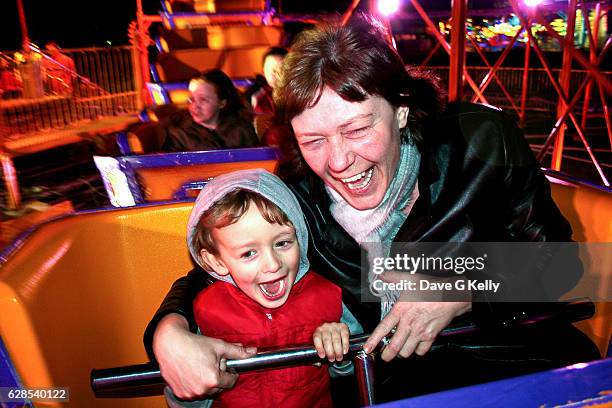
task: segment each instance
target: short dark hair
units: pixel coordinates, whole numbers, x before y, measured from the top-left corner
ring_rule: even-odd
[[[429,72],[405,66],[400,56],[388,41],[389,35],[382,24],[373,18],[359,13],[347,25],[323,24],[300,34],[283,63],[278,84],[274,92],[278,124],[287,124],[306,109],[315,105],[321,96],[324,87],[328,87],[344,99],[353,102],[362,102],[370,95],[378,95],[395,107],[409,106],[408,126],[415,130],[423,119],[443,109],[446,95],[439,85],[439,80]],[[304,175],[306,169],[294,136],[283,139],[283,160],[292,162],[286,167]],[[285,173],[281,172],[282,177],[289,178]],[[281,170],[285,167],[281,161]]]

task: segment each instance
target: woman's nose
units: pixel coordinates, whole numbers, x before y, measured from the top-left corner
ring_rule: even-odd
[[[345,143],[343,136],[338,138],[330,143],[330,148],[328,160],[328,165],[330,169],[334,172],[338,173],[343,171],[347,169],[351,165],[354,160],[353,158],[354,156],[350,150],[349,144]]]

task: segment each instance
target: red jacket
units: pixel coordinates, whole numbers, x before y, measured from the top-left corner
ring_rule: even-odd
[[[204,334],[230,342],[261,348],[282,347],[307,343],[312,343],[312,336],[315,329],[325,322],[339,322],[342,313],[341,289],[332,283],[310,270],[301,280],[294,285],[286,303],[278,309],[266,309],[248,297],[236,287],[225,282],[219,281],[200,292],[194,301],[194,312],[196,321]],[[230,407],[284,408],[303,407],[332,407],[331,396],[329,389],[329,374],[326,366],[318,367],[309,365],[241,374],[234,388],[221,394],[215,404]]]

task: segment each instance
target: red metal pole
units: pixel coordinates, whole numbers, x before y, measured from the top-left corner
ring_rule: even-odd
[[[555,138],[556,134],[564,123],[568,116],[572,119],[580,138],[584,145],[597,171],[605,185],[609,187],[609,183],[590,147],[574,115],[571,113],[574,106],[580,98],[580,96],[588,83],[592,81],[592,78],[586,77],[578,89],[571,101],[568,103],[564,96],[563,98],[566,105],[565,109],[555,125],[536,158],[537,161],[541,161],[545,157],[547,149]],[[599,65],[603,60],[608,50],[612,44],[612,38],[609,37],[599,56],[597,62]],[[534,42],[534,49],[538,55],[542,60],[543,65],[547,67],[545,60],[543,60],[539,53],[540,51],[538,46]],[[554,77],[550,76],[551,80],[558,90],[559,85],[554,81]],[[606,111],[607,113],[607,106],[604,104]]]
[[[468,38],[473,45],[475,50],[481,58],[483,62],[489,70],[489,74],[495,70],[489,63],[486,57],[480,48],[478,44],[471,35],[468,34]],[[494,72],[491,76],[494,78],[500,88],[510,103],[513,109],[519,114],[518,109],[512,97],[509,93],[506,88]],[[484,92],[484,89],[481,84],[481,92]],[[476,97],[472,100],[475,101]]]
[[[596,4],[595,10],[594,29],[592,30],[589,20],[588,11],[584,2],[582,5],[582,11],[585,27],[586,25],[590,48],[590,62],[592,65],[596,65],[597,56],[599,23],[600,11],[600,3]],[[588,111],[592,89],[592,82],[589,82],[585,90],[581,121],[581,126],[585,129],[588,115]]]
[[[24,49],[27,47],[30,42],[26,20],[22,0],[17,0],[17,5],[20,25],[22,37],[22,44]]]
[[[441,46],[442,45],[438,42],[430,52],[423,62],[420,65],[420,67],[424,67],[428,64],[431,59],[439,49]]]
[[[571,47],[567,50],[578,63],[584,67],[598,84],[600,84],[604,91],[609,94],[612,93],[612,82],[596,67],[591,65],[587,59],[583,56],[581,52]],[[537,16],[538,22],[546,28],[547,32],[562,43],[564,43],[564,38],[557,33],[543,17],[538,14]]]
[[[496,73],[499,68],[505,60],[522,31],[524,27],[521,27],[517,32],[510,42],[506,47],[495,63],[492,68],[490,66],[488,62],[485,57],[481,55],[482,59],[490,69],[481,82],[479,89],[484,92],[486,88],[494,77],[496,78]],[[472,102],[476,102],[476,97],[472,98]]]
[[[360,0],[353,0],[351,5],[347,10],[342,17],[342,25],[346,25],[347,23],[350,19],[360,2]]]
[[[568,95],[571,76],[572,60],[572,56],[569,50],[574,48],[574,38],[576,14],[577,0],[569,0],[567,16],[567,26],[565,38],[563,45],[563,53],[562,66],[559,78],[559,83],[565,94]],[[565,126],[562,126],[559,130],[556,138],[551,161],[551,169],[559,171],[561,168],[565,131]],[[560,97],[557,108],[557,117],[560,117],[565,107],[564,98]]]
[[[446,52],[450,55],[451,53],[451,47],[446,41],[436,26],[431,20],[425,11],[420,4],[418,0],[411,0],[411,3],[417,12],[421,17],[432,33],[436,38]],[[464,76],[466,81],[481,101],[483,103],[487,104],[488,102],[484,96],[480,91],[478,87],[469,74],[464,66]]]
[[[608,133],[610,145],[610,146],[612,150],[612,125],[610,115],[611,113],[607,104],[605,94],[600,84],[599,89],[600,97],[604,112],[604,116]]]
[[[525,46],[524,69],[522,81],[521,99],[520,118],[520,125],[522,128],[525,124],[526,103],[529,86],[529,78],[530,56],[530,48],[531,48],[529,36],[527,36]]]
[[[450,53],[449,82],[449,87],[448,96],[449,102],[456,102],[461,101],[463,90],[463,75],[465,64],[465,37],[466,35],[465,24],[467,5],[467,0],[452,0],[452,9],[451,13],[452,17]]]
[[[140,63],[141,87],[140,91],[141,99],[144,105],[149,105],[152,101],[146,85],[150,80],[147,44],[148,34],[147,32],[149,25],[146,21],[142,6],[142,0],[137,0],[137,31],[136,46],[139,56]]]

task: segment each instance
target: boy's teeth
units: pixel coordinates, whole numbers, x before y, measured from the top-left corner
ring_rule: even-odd
[[[284,288],[284,279],[280,279],[273,282],[265,283],[263,283],[259,285],[263,293],[268,296],[271,297],[277,296],[280,292],[281,293]]]

